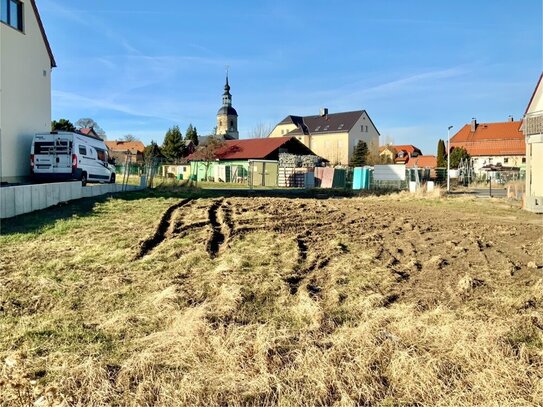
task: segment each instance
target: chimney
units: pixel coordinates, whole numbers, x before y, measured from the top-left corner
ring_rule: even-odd
[[[508,116],[508,121],[511,122],[515,121],[514,120],[513,116],[511,115]]]
[[[471,132],[475,132],[476,131],[477,123],[476,118],[472,118],[471,125]]]
[[[328,114],[328,108],[321,108],[320,111],[320,116],[323,117],[327,116]]]

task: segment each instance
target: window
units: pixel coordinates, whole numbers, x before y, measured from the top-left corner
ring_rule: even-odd
[[[522,163],[525,164],[526,162],[526,157],[522,157]]]
[[[320,125],[316,127],[315,130],[315,131],[319,131],[321,127]]]
[[[504,160],[504,163],[508,163],[508,158],[504,158],[503,162]]]
[[[97,155],[98,160],[105,162],[107,161],[106,154],[105,150],[100,149],[96,149]]]
[[[49,154],[53,152],[54,148],[54,142],[35,142],[34,147],[34,154],[38,155],[39,154]]]
[[[84,156],[87,155],[86,147],[84,146],[79,146],[79,154],[84,155]]]
[[[323,130],[323,131],[327,131],[329,129],[329,125],[326,125]]]
[[[17,0],[0,0],[0,21],[1,21],[20,31],[23,31],[23,5],[21,1]]]

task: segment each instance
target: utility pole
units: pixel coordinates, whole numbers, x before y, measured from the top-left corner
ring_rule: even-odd
[[[450,193],[450,155],[451,151],[450,146],[450,131],[453,126],[449,126],[448,129],[448,134],[447,153],[447,192]]]

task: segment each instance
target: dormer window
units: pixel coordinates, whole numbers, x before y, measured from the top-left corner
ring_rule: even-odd
[[[23,30],[23,3],[18,0],[0,0],[0,21],[22,32]]]

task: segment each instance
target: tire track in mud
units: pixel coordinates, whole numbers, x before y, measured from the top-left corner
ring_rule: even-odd
[[[298,235],[296,239],[298,258],[297,262],[293,269],[293,273],[283,279],[288,286],[291,295],[296,295],[301,287],[302,283],[306,280],[308,276],[312,274],[317,270],[327,267],[331,260],[331,257],[327,256],[323,257],[318,257],[308,264],[307,263],[309,247],[309,241],[311,237],[311,233],[308,231],[304,236]],[[306,288],[311,298],[316,299],[322,289],[316,284],[316,281],[312,280],[307,284]]]
[[[157,246],[165,240],[167,231],[170,227],[174,211],[186,205],[192,201],[192,198],[188,198],[182,200],[176,204],[172,205],[166,210],[162,216],[160,221],[153,235],[142,242],[141,242],[139,251],[135,258],[137,260],[142,258],[145,256]]]
[[[218,252],[220,247],[223,244],[225,237],[221,230],[222,229],[221,224],[218,219],[218,210],[221,205],[223,201],[219,200],[213,203],[208,210],[208,220],[211,227],[211,234],[206,245],[206,249],[209,254],[211,258],[215,258]]]

